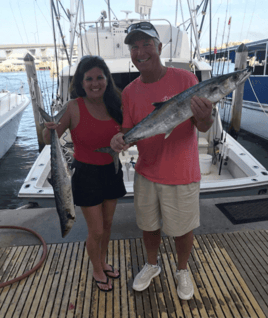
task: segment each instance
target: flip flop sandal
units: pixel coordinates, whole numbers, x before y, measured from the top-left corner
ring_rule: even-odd
[[[112,265],[108,264],[111,268],[111,270],[104,270],[102,271],[106,274],[107,278],[116,279],[118,279],[120,276],[120,272],[118,276],[112,276],[107,273],[111,272],[109,273],[114,273],[114,267]]]
[[[113,290],[113,285],[112,288],[107,290],[102,288],[100,288],[100,286],[98,284],[108,285],[109,281],[109,279],[107,276],[107,280],[106,282],[98,281],[93,277],[94,281],[95,279],[96,284],[100,291],[107,292],[109,292]]]

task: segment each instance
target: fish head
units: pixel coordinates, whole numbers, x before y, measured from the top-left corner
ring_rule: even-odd
[[[217,102],[221,99],[229,94],[248,79],[252,72],[247,69],[243,69],[245,70],[241,70],[230,73],[210,79],[208,84],[206,88],[208,97],[213,103]]]
[[[228,86],[237,88],[237,87],[243,83],[248,79],[251,74],[251,72],[249,69],[245,69],[243,70],[235,71],[235,72],[227,74],[225,75],[231,75],[225,80],[225,84],[227,90],[228,88]]]

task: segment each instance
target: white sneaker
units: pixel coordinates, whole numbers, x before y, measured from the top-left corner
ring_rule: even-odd
[[[158,275],[159,275],[161,271],[161,267],[157,265],[151,265],[147,263],[146,263],[142,269],[136,276],[133,283],[133,289],[137,291],[142,291],[146,289],[150,284],[152,279]]]
[[[176,272],[176,276],[178,281],[177,292],[178,296],[183,300],[187,300],[191,299],[194,293],[194,289],[189,273],[187,269],[183,270],[177,270]]]

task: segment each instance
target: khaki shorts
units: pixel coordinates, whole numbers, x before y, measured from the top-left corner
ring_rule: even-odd
[[[200,225],[199,195],[200,189],[200,182],[183,185],[166,185],[152,182],[135,172],[134,185],[134,202],[137,224],[140,229],[144,231],[155,231],[161,228],[166,235],[173,236],[181,236],[191,231]]]

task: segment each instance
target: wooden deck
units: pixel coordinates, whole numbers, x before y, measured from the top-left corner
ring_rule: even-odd
[[[175,269],[175,246],[172,238],[163,237],[160,249],[159,260],[163,270],[160,275],[154,279],[148,289],[142,292],[133,292],[132,287],[133,278],[144,265],[146,252],[141,239],[115,240],[110,242],[108,254],[108,262],[120,269],[121,278],[114,281],[114,290],[109,293],[101,293],[92,280],[92,265],[87,255],[84,242],[48,245],[48,252],[46,260],[39,270],[23,280],[0,290],[0,317],[44,317],[48,318],[59,317],[116,317],[128,318],[145,317],[174,317],[227,318],[231,317],[238,318],[268,317],[268,230],[230,233],[224,234],[195,236],[193,249],[189,261],[189,266],[195,290],[194,297],[189,301],[182,301],[178,299],[176,290]],[[0,249],[0,277],[2,283],[20,275],[34,266],[40,260],[42,253],[42,247],[38,245],[4,248]]]

